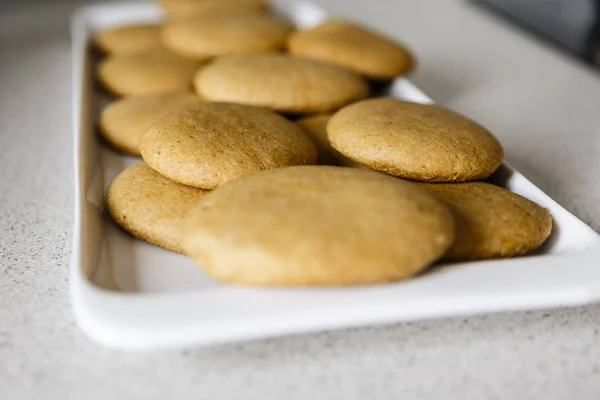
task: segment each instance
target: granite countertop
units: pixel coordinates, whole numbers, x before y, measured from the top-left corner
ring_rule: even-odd
[[[206,348],[190,348],[141,354],[110,351],[91,343],[75,326],[68,299],[68,265],[71,249],[73,213],[72,140],[70,122],[70,67],[67,17],[77,0],[52,2],[16,2],[0,14],[0,391],[2,399],[185,399],[190,398],[245,399],[365,399],[597,399],[600,394],[600,306],[537,312],[502,314],[411,323],[385,327],[354,329]],[[362,0],[317,0],[335,14],[355,18],[402,39],[416,49],[420,63],[413,81],[437,101],[475,118],[496,133],[506,148],[507,160],[578,217],[600,232],[600,180],[594,179],[600,169],[600,75],[504,25],[461,0],[400,1],[371,0],[366,7]]]

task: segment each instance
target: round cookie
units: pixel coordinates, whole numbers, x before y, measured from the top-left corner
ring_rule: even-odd
[[[523,255],[539,247],[551,235],[552,225],[552,218],[548,210],[519,195],[488,183],[479,182],[457,184],[427,184],[419,183],[418,185],[435,195],[449,207],[455,218],[456,226],[456,240],[444,257],[445,260],[463,261]]]
[[[111,92],[118,95],[141,95],[154,93],[177,92],[191,91],[193,77],[200,66],[199,62],[183,58],[161,48],[148,50],[127,54],[119,54],[111,55],[99,63],[98,72],[98,77],[101,83]]]
[[[360,75],[344,68],[322,62],[281,54],[236,54],[220,56],[200,70],[194,78],[195,91],[202,97],[212,101],[221,101],[267,107],[284,113],[308,113],[329,111],[366,96],[368,92],[367,84]]]
[[[206,196],[202,204],[190,210],[183,234],[183,245],[187,255],[200,264],[207,274],[219,280],[239,284],[278,286],[339,285],[356,285],[393,281],[410,277],[422,271],[441,256],[452,243],[454,232],[453,218],[447,208],[433,196],[411,183],[366,170],[325,166],[304,166],[284,168],[246,176],[223,186]]]
[[[119,150],[132,155],[140,155],[138,144],[139,136],[159,115],[172,107],[177,107],[181,105],[198,103],[200,99],[193,93],[167,93],[165,94],[156,94],[128,97],[115,101],[104,108],[100,116],[99,126],[101,135],[110,145]]]
[[[124,54],[137,52],[145,50],[160,48],[162,45],[160,37],[161,28],[159,25],[141,24],[132,24],[106,29],[99,32],[94,37],[94,43],[101,51],[111,54]]]
[[[150,166],[163,175],[179,183],[207,189],[213,189],[228,181],[253,172],[293,165],[315,164],[317,157],[317,151],[310,139],[300,128],[283,117],[267,109],[227,103],[201,103],[171,110],[160,117],[144,131],[140,137],[139,146],[143,158]]]
[[[171,16],[175,18],[187,18],[194,15],[198,15],[221,11],[248,11],[265,10],[267,6],[266,0],[158,0],[161,7]]]
[[[483,179],[496,170],[503,160],[503,150],[497,139],[483,127],[463,116],[441,106],[408,102],[393,98],[378,98],[361,101],[343,108],[332,117],[327,127],[328,137],[333,147],[350,159],[375,169],[400,177],[419,181],[436,182],[460,182]]]
[[[253,12],[222,12],[203,15],[192,18],[172,21],[165,26],[162,33],[162,39],[166,47],[173,51],[186,57],[202,60],[215,56],[230,53],[261,52],[277,52],[283,49],[289,35],[292,31],[292,26],[286,22],[274,16],[265,13]]]
[[[327,124],[330,119],[332,114],[319,114],[302,118],[294,122],[309,135],[317,147],[319,155],[318,158],[318,164],[325,165],[353,167],[357,167],[361,165],[356,163],[344,156],[332,147],[328,139],[326,130]]]
[[[153,170],[146,164],[142,162],[125,169],[113,180],[108,189],[106,197],[107,207],[112,217],[118,225],[134,236],[150,243],[175,252],[184,253],[181,244],[181,224],[185,220],[188,209],[202,199],[207,192],[203,190],[190,187],[176,183],[162,176]]]
[[[379,79],[389,79],[409,73],[414,68],[414,59],[409,50],[400,44],[365,27],[351,22],[339,20],[330,20],[310,29],[297,32],[290,37],[288,44],[290,53],[300,56],[325,61],[344,66],[360,73],[370,78]]]

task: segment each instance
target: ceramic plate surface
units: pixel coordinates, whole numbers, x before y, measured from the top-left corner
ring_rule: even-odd
[[[580,305],[596,301],[600,294],[600,238],[595,232],[551,199],[518,172],[504,164],[494,177],[497,183],[550,209],[554,219],[554,230],[548,241],[536,254],[515,259],[466,263],[439,268],[409,281],[382,285],[346,288],[294,289],[250,288],[219,284],[206,276],[188,259],[134,239],[117,228],[104,211],[104,193],[113,176],[138,159],[117,154],[100,143],[95,130],[99,111],[106,101],[96,86],[94,77],[95,59],[88,42],[96,30],[125,23],[156,21],[162,18],[161,12],[154,4],[101,4],[82,8],[72,18],[73,52],[73,114],[76,199],[74,245],[70,282],[72,302],[78,324],[94,340],[110,347],[126,349],[151,349],[169,346],[199,345],[346,327],[481,313]],[[277,9],[302,27],[313,25],[325,17],[325,13],[313,4],[302,2],[276,2]],[[418,102],[432,102],[427,96],[405,79],[397,79],[386,90],[389,95]]]

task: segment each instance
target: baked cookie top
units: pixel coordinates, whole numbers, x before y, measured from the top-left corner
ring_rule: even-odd
[[[173,18],[187,18],[191,16],[221,11],[246,11],[265,10],[267,7],[267,2],[264,0],[158,0],[159,5]]]
[[[128,25],[124,25],[102,30],[94,36],[93,41],[97,48],[106,53],[113,54],[123,54],[137,52],[143,50],[153,49],[162,47],[160,36],[161,26],[154,24],[132,24]]]
[[[172,251],[182,253],[181,240],[181,224],[185,220],[188,209],[202,199],[207,192],[202,190],[178,184],[164,177],[153,170],[146,163],[142,162],[125,169],[113,180],[108,189],[106,197],[107,207],[112,217],[118,225],[134,236],[145,241]]]
[[[219,55],[231,53],[260,52],[277,52],[283,49],[289,35],[293,29],[291,25],[285,21],[272,15],[259,12],[219,12],[200,15],[192,18],[170,21],[162,31],[162,38],[166,47],[179,54],[187,57],[202,60]]]
[[[154,169],[177,182],[200,188],[212,189],[228,181],[253,172],[293,165],[315,164],[318,151],[308,136],[297,126],[283,117],[267,109],[242,105],[222,103],[200,103],[171,110],[160,117],[142,133],[139,144],[142,157]]]
[[[361,169],[324,166],[302,166],[285,168],[249,175],[224,185],[207,196],[202,203],[191,210],[184,228],[183,244],[187,254],[199,263],[206,273],[219,280],[240,284],[286,286],[371,284],[408,278],[423,270],[440,257],[452,243],[454,232],[453,218],[447,208],[433,196],[411,183],[375,172]]]
[[[200,66],[199,62],[181,57],[163,48],[154,48],[133,53],[110,55],[100,62],[98,69],[98,78],[105,88],[114,94],[123,96],[140,95],[154,93],[177,92],[191,91],[193,77]]]
[[[329,62],[341,65],[356,71],[370,78],[381,79],[389,79],[409,73],[414,68],[414,58],[408,49],[399,43],[356,23],[340,20],[330,20],[310,29],[297,32],[290,37],[288,44],[290,53],[300,56]]]
[[[281,112],[296,113],[327,112],[366,96],[368,92],[367,84],[359,74],[338,66],[288,55],[272,54],[235,54],[218,57],[200,70],[194,79],[194,83],[197,93],[202,97],[212,101],[222,101],[267,107]]]
[[[473,182],[458,184],[417,184],[435,195],[449,207],[455,218],[456,226],[456,240],[443,258],[454,261],[462,261],[523,255],[539,247],[550,235],[552,228],[552,218],[548,210],[521,196],[499,187],[485,182]]]
[[[497,169],[503,159],[503,149],[497,139],[482,126],[459,114],[438,105],[413,103],[393,98],[377,98],[362,101],[345,107],[332,116],[327,127],[328,137],[334,148],[351,159],[375,169],[397,176],[418,181],[439,182],[460,182],[484,179]]]

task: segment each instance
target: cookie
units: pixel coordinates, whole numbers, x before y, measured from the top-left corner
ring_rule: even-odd
[[[159,25],[141,24],[132,24],[106,29],[99,32],[94,36],[93,41],[97,48],[106,53],[113,54],[124,54],[137,52],[145,50],[160,48],[162,45],[160,37],[161,28]]]
[[[332,117],[327,127],[328,137],[333,147],[348,158],[375,169],[400,177],[419,181],[436,182],[460,182],[484,179],[497,169],[503,159],[503,150],[497,139],[483,127],[463,116],[441,106],[414,103],[392,98],[378,98],[361,101],[343,108]]]
[[[344,156],[332,147],[327,137],[327,133],[326,128],[332,114],[319,114],[302,118],[294,122],[309,135],[317,147],[319,155],[318,158],[318,164],[325,165],[353,167],[357,167],[361,165],[356,163]]]
[[[100,62],[98,69],[98,77],[101,83],[112,93],[124,96],[149,94],[153,93],[180,92],[191,91],[193,77],[200,66],[199,62],[184,58],[164,49],[151,49],[132,53],[110,55]]]
[[[330,111],[366,96],[368,92],[367,84],[360,75],[344,68],[318,61],[310,60],[282,54],[235,54],[218,57],[211,63],[202,68],[194,78],[195,91],[202,97],[212,101],[221,101],[267,107],[283,113],[313,113]]]
[[[150,166],[163,175],[179,183],[206,189],[213,189],[228,181],[253,172],[293,165],[314,164],[317,159],[317,150],[307,135],[293,123],[269,110],[250,106],[222,103],[200,103],[196,105],[172,109],[160,117],[141,134],[139,144],[142,157]]]
[[[221,11],[248,11],[265,10],[267,7],[267,2],[264,0],[158,0],[160,6],[173,18],[187,18],[191,16],[204,14]]]
[[[202,267],[208,275],[221,281],[239,284],[277,286],[354,285],[393,281],[410,277],[422,271],[441,256],[452,243],[454,232],[453,218],[447,208],[433,196],[411,183],[368,170],[327,166],[302,166],[283,168],[246,176],[223,186],[206,196],[203,202],[191,209],[184,227],[183,244],[186,253]]]
[[[108,189],[106,197],[107,208],[115,222],[125,230],[134,236],[157,246],[176,252],[182,253],[181,240],[181,224],[185,220],[188,209],[202,199],[208,192],[176,183],[164,177],[153,170],[146,163],[141,162],[124,170],[113,180]]]
[[[162,33],[164,45],[174,52],[187,57],[202,60],[215,56],[230,53],[263,52],[277,52],[282,50],[285,46],[287,39],[293,28],[290,24],[274,16],[265,13],[253,12],[222,12],[203,15],[192,18],[172,21],[166,25]]]
[[[297,32],[290,37],[288,44],[290,53],[300,56],[324,61],[344,66],[360,73],[370,78],[379,79],[389,79],[409,73],[414,68],[414,58],[406,47],[363,26],[351,22],[339,20],[330,20],[310,29]]]
[[[473,182],[458,184],[427,184],[419,183],[418,185],[438,197],[449,207],[455,218],[456,226],[456,240],[443,259],[454,261],[463,261],[523,255],[541,246],[551,233],[552,227],[552,218],[548,210],[517,194],[485,182]]]
[[[132,155],[140,155],[138,141],[140,135],[160,114],[166,111],[171,107],[175,107],[186,104],[195,104],[201,100],[193,93],[168,93],[166,94],[153,94],[141,96],[126,97],[110,104],[101,112],[99,125],[101,135],[110,145],[116,149]]]

